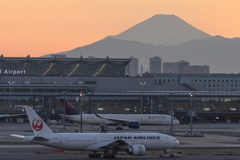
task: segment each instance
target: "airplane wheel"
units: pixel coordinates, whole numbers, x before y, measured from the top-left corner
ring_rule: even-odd
[[[104,154],[103,159],[115,159],[116,158],[115,155],[105,155]]]
[[[89,154],[89,158],[101,158],[101,154]]]
[[[110,155],[110,158],[115,159],[116,158],[115,155]]]

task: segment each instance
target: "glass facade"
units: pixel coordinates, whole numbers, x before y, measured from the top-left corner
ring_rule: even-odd
[[[226,116],[232,121],[238,121],[240,118],[240,97],[236,96],[213,96],[209,97],[203,96],[193,97],[192,99],[188,95],[187,97],[181,96],[173,96],[172,101],[172,105],[175,112],[175,116],[180,120],[184,122],[189,120],[188,111],[190,111],[192,103],[193,111],[198,112],[198,116],[194,117],[194,121],[209,121],[217,118],[222,121],[226,120]],[[141,95],[135,96],[137,95],[90,95],[86,94],[83,99],[83,113],[141,113]],[[11,113],[24,113],[23,106],[30,106],[40,114],[43,115],[50,115],[54,113],[53,110],[56,109],[63,109],[58,98],[63,98],[62,93],[61,95],[43,96],[45,95],[37,96],[20,96],[12,95],[11,98],[12,108]],[[143,98],[143,114],[169,114],[171,106],[171,96],[160,96],[152,95],[148,96],[144,95]],[[9,113],[9,109],[10,103],[9,96],[0,96],[0,113]],[[66,95],[66,100],[68,100],[77,111],[80,111],[80,106],[81,98],[77,95]]]
[[[10,58],[3,58],[0,62],[0,76],[7,76],[11,75],[16,76],[57,76],[80,77],[125,77],[125,65],[129,64],[130,59],[112,59],[90,58],[56,58],[58,59],[50,58],[14,58],[8,57]]]

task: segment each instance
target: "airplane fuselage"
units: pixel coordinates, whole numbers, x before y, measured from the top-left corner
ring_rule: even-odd
[[[156,114],[99,114],[100,116],[124,120],[136,122],[140,122],[141,126],[143,124],[164,125],[170,125],[171,123],[171,117],[170,115]],[[98,118],[95,114],[82,114],[83,118],[82,116],[83,123],[89,124],[93,124],[108,123],[108,122],[111,123],[109,120],[105,119]],[[80,115],[67,115],[66,118],[67,119],[74,121],[80,122]],[[179,124],[179,121],[174,118],[173,116],[173,125],[178,124]]]
[[[49,141],[44,141],[34,140],[32,139],[36,136],[28,136],[24,138],[24,140],[33,143],[41,144],[46,146],[67,150],[78,150],[101,151],[105,151],[103,150],[105,149],[100,147],[105,146],[117,140],[123,140],[129,144],[131,145],[135,145],[139,144],[145,146],[146,150],[160,150],[168,148],[173,148],[180,144],[179,143],[175,138],[167,135],[156,133],[101,133],[103,134],[95,133],[55,133],[57,134],[39,135],[39,136],[43,137]],[[122,150],[125,150],[124,146]],[[121,148],[118,149],[121,150]]]

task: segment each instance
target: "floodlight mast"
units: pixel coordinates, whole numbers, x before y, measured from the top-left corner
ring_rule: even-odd
[[[12,81],[8,81],[8,83],[10,86],[10,99],[9,100],[10,102],[9,106],[10,104],[9,109],[9,113],[10,117],[9,115],[10,121],[11,122],[12,122],[11,113],[12,104],[11,103],[11,87],[13,83],[14,85],[14,81],[10,82]]]
[[[81,107],[80,120],[80,133],[84,132],[82,130],[82,105],[83,97],[86,95],[82,93],[84,92],[80,92],[81,102]]]
[[[141,114],[143,114],[143,86],[146,85],[146,82],[140,82],[141,88]]]
[[[191,124],[191,136],[193,136],[192,127],[193,120],[192,113],[192,100],[193,94],[191,93],[189,93],[189,95],[191,98],[191,108],[190,112]]]

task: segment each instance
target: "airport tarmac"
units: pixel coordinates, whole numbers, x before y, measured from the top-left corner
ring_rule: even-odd
[[[169,152],[182,151],[183,157],[181,158],[173,158],[176,159],[187,159],[191,160],[212,159],[233,159],[240,159],[240,123],[197,123],[193,125],[193,131],[199,131],[203,133],[204,137],[193,137],[173,136],[180,141],[180,145],[175,149]],[[0,123],[0,159],[16,160],[27,159],[72,159],[86,159],[88,158],[87,154],[81,155],[83,153],[75,153],[73,154],[69,152],[61,153],[51,153],[52,148],[24,142],[19,138],[14,137],[10,137],[9,134],[29,135],[33,135],[33,133],[29,123],[24,123],[20,124],[14,123]],[[121,131],[116,131],[114,126],[109,126],[108,131],[109,132],[159,132],[159,130],[167,130],[167,133],[170,129],[170,126],[148,125],[150,126],[141,126],[140,129],[129,129],[128,127],[124,127]],[[117,155],[117,159],[170,159],[168,158],[161,158],[157,155],[164,153],[161,151],[155,151],[146,153],[147,155],[139,157],[135,157],[127,155]],[[174,134],[182,134],[186,131],[190,132],[190,128],[188,124],[181,124],[173,127]],[[95,126],[83,124],[84,132],[88,133],[93,132],[97,132],[99,126],[95,125]],[[59,131],[64,127],[60,125],[51,125],[50,127],[55,131]],[[79,126],[69,127],[71,126],[66,126],[66,131],[74,131],[79,130]],[[36,152],[41,153],[43,154],[36,154]],[[47,150],[49,152],[44,152]]]

